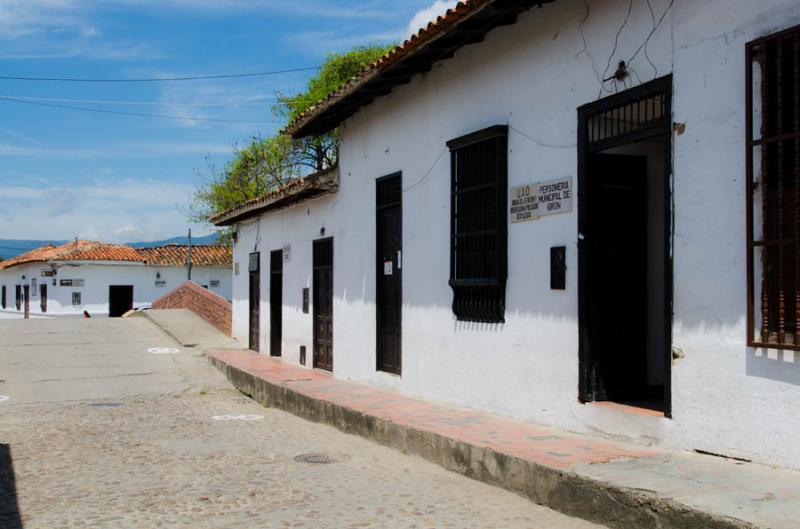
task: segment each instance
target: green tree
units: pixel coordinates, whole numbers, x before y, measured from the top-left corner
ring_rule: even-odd
[[[292,96],[279,95],[277,104],[273,108],[273,114],[289,124],[318,102],[325,99],[391,50],[393,46],[359,46],[345,53],[335,53],[329,54],[319,73],[309,80],[305,91]],[[298,147],[296,161],[303,166],[318,171],[334,166],[338,163],[339,149],[339,130],[337,129],[327,134],[296,140]]]
[[[283,185],[290,180],[311,172],[320,171],[337,165],[339,156],[339,133],[338,129],[324,135],[296,140],[282,133],[264,138],[255,136],[243,147],[234,147],[234,158],[221,168],[217,168],[207,160],[207,182],[196,190],[189,212],[190,219],[197,222],[207,222],[208,217],[227,210],[243,202],[260,196]],[[280,94],[271,112],[286,126],[317,102],[325,99],[389,51],[393,46],[359,46],[348,52],[329,54],[318,73],[308,80],[305,90],[295,95]]]

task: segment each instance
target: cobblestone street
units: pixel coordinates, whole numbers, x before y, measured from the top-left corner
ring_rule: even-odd
[[[147,321],[128,320],[0,322],[0,394],[11,397],[0,404],[0,525],[5,529],[91,528],[96,529],[176,527],[187,528],[475,528],[578,529],[599,527],[555,513],[505,491],[464,478],[416,458],[255,403],[232,390],[197,351],[184,350],[174,355],[148,355],[146,345],[175,345]],[[106,398],[89,388],[94,382],[125,381],[125,392],[118,383],[107,386]],[[328,456],[333,462],[318,464],[295,460],[308,453]],[[57,367],[64,376],[34,379],[31,374]],[[35,387],[41,387],[41,399],[33,398]],[[110,372],[123,366],[131,372]]]

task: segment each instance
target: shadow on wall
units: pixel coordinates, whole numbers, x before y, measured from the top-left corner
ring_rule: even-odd
[[[800,351],[779,350],[747,349],[746,370],[748,376],[753,376],[763,378],[794,385],[800,386]]]
[[[0,444],[0,526],[4,529],[23,529],[17,496],[16,482],[9,444]]]

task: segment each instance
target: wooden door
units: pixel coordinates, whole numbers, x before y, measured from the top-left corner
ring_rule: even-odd
[[[6,307],[6,298],[7,290],[5,285],[3,285],[1,290],[2,290],[0,294],[0,305],[4,310]]]
[[[631,400],[645,397],[643,391],[647,385],[647,193],[647,158],[643,156],[596,154],[590,158],[589,185],[590,189],[588,245],[589,303],[589,332],[597,400]]]
[[[313,248],[313,367],[333,372],[333,238],[314,241]]]
[[[270,257],[270,355],[274,357],[280,357],[282,354],[282,316],[283,298],[282,294],[283,290],[283,250],[276,250],[271,252]]]
[[[249,349],[256,352],[260,352],[260,253],[251,253],[249,261]]]
[[[25,284],[23,288],[24,304],[24,312],[26,319],[30,313],[30,286]]]
[[[15,307],[17,311],[20,311],[22,307],[22,289],[21,285],[16,285],[15,288]]]
[[[397,174],[377,181],[377,260],[376,264],[377,284],[377,370],[401,375],[402,309],[402,203],[401,175]]]
[[[43,283],[39,285],[40,295],[40,308],[42,313],[47,313],[47,284]]]
[[[130,285],[113,285],[109,287],[109,317],[114,318],[122,317],[124,314],[133,309],[134,297],[134,287]]]

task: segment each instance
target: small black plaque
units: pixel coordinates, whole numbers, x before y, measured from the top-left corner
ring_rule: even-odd
[[[306,365],[306,346],[300,346],[300,364],[302,365]]]
[[[309,288],[303,288],[302,295],[302,310],[304,314],[308,314],[309,312],[309,303],[310,293]]]
[[[254,273],[260,271],[260,253],[256,252],[249,255],[249,272]]]
[[[560,247],[553,247],[550,252],[551,270],[551,290],[566,290],[566,247],[562,246]]]

